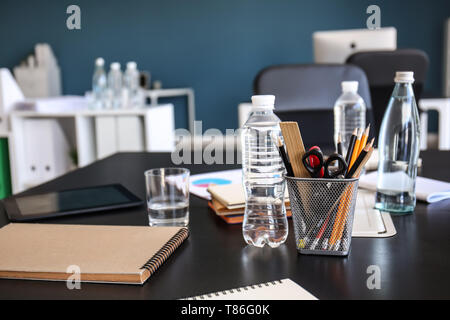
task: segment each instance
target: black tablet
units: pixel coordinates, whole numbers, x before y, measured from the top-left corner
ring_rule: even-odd
[[[29,196],[12,196],[3,200],[8,217],[12,221],[24,221],[41,219],[69,215],[94,212],[122,208],[131,207],[140,205],[144,202],[121,185],[115,184],[113,185],[107,185],[76,189],[66,190],[55,192],[31,195]]]

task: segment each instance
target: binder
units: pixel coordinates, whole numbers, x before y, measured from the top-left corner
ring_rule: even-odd
[[[24,119],[24,157],[26,172],[24,172],[24,183],[31,186],[50,180],[65,173],[69,170],[71,162],[69,154],[70,150],[69,144],[61,127],[56,119]]]
[[[118,152],[117,144],[116,120],[116,116],[96,116],[95,119],[95,131],[97,151],[97,159],[101,159],[111,155]]]
[[[140,152],[144,151],[144,124],[142,118],[138,116],[119,116],[116,118],[117,122],[117,136],[118,152]]]
[[[0,141],[0,199],[3,199],[11,195],[11,184],[10,165],[9,160],[8,143],[8,139],[2,138]]]
[[[125,226],[60,225],[40,224],[18,224],[12,223],[0,229],[0,278],[38,280],[47,280],[66,281],[73,276],[74,265],[79,271],[77,275],[81,282],[121,283],[136,284],[143,284],[169,257],[183,242],[189,235],[187,228],[171,227]]]

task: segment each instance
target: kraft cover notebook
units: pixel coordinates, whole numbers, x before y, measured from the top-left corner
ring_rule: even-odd
[[[56,280],[65,281],[74,274],[67,272],[69,266],[79,266],[81,282],[97,282],[139,284],[143,284],[157,269],[182,243],[188,236],[188,229],[175,227],[119,226],[61,225],[39,224],[18,224],[12,223],[0,229],[0,278],[43,280]]]
[[[231,210],[245,207],[245,194],[244,189],[242,183],[238,184],[218,185],[213,185],[209,186],[207,190],[209,191],[213,199],[217,200],[224,205],[227,209]],[[285,190],[285,201],[289,206],[289,196],[287,188]]]

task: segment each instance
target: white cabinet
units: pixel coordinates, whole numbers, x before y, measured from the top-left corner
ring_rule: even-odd
[[[141,151],[158,152],[169,152],[174,150],[175,140],[174,108],[172,104],[168,104],[142,109],[87,111],[79,111],[59,113],[44,113],[27,111],[11,113],[10,157],[13,192],[16,193],[54,178],[77,166],[83,167],[97,160],[118,152],[137,152]],[[73,163],[76,154],[77,164]]]

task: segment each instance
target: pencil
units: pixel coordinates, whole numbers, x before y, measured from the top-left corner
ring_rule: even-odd
[[[341,202],[342,206],[338,207],[338,214],[339,218],[337,217],[333,228],[332,235],[330,239],[330,246],[329,250],[339,250],[345,226],[352,197],[350,193],[351,189],[348,187],[343,196],[345,198]],[[349,177],[354,178],[359,177],[365,165],[370,158],[373,152],[374,148],[373,149],[374,137],[370,143],[366,146],[364,150],[365,154],[359,164],[354,166],[355,170],[353,174]]]
[[[346,177],[347,178],[351,178],[356,172],[360,166],[366,156],[369,152],[373,145],[374,141],[374,139],[372,139],[372,141],[364,147],[364,148],[359,155],[357,159],[354,163],[350,170],[347,172]]]
[[[362,136],[361,142],[359,147],[358,156],[361,152],[365,147],[367,143],[369,135],[371,125],[369,124],[364,132]]]
[[[293,177],[294,177],[292,166],[287,156],[286,152],[284,148],[284,145],[280,137],[277,137],[277,145],[279,152],[280,155],[285,166],[288,176]]]
[[[355,128],[352,134],[350,139],[349,144],[347,151],[346,157],[345,159],[348,166],[350,163],[351,158],[353,153],[354,146],[357,138],[358,129],[356,128]]]
[[[349,187],[346,192],[343,209],[339,222],[337,226],[337,232],[334,233],[333,244],[330,250],[335,250],[335,251],[339,250],[340,245],[342,240],[343,233],[345,228],[345,223],[347,219],[348,213],[350,209],[351,201],[352,198],[350,193],[351,189]],[[374,139],[372,139],[371,144],[366,146],[369,150],[364,157],[363,161],[361,162],[359,166],[355,166],[356,170],[352,177],[353,178],[357,178],[361,173],[365,165],[370,158],[374,149],[371,145],[373,144]],[[335,230],[333,228],[333,233]],[[352,235],[347,235],[350,237]]]
[[[338,133],[337,148],[337,153],[342,156],[343,156],[342,142],[342,138],[341,133]]]
[[[346,164],[348,164],[348,171],[350,170],[357,158],[359,154],[359,147],[361,143],[362,135],[362,129],[358,129],[357,136],[357,138],[355,142],[352,154],[350,161],[351,162]]]
[[[330,219],[325,231],[325,233],[327,237],[323,239],[321,246],[322,251],[323,250],[327,250],[328,248],[328,243],[330,235],[333,229],[333,222],[335,221],[337,213],[337,209],[336,211],[334,206],[331,211]]]
[[[341,221],[341,214],[346,198],[348,195],[348,187],[342,194],[342,198],[339,204],[335,218],[330,238],[328,240],[328,246],[331,251],[337,239],[338,227]],[[350,163],[353,153],[354,148],[357,138],[358,132],[358,128],[355,128],[351,136],[349,143],[345,160],[347,164],[347,170],[346,174],[350,168]]]
[[[328,248],[330,250],[336,250],[339,246],[338,240],[341,226],[345,220],[346,216],[345,214],[347,210],[348,204],[351,197],[351,188],[347,187],[343,193],[341,197],[334,222],[330,238],[329,237]]]
[[[370,144],[370,149],[355,172],[351,177],[351,178],[355,178],[359,177],[366,164],[370,158],[374,150],[373,145],[375,139],[373,138]]]
[[[348,213],[352,198],[351,189],[349,185],[343,193],[341,197],[338,209],[331,234],[328,245],[328,250],[339,250],[345,225],[347,218]],[[347,175],[350,178],[357,178],[361,173],[365,165],[370,158],[374,149],[373,146],[375,138],[373,138],[370,143],[366,146],[364,151],[364,155],[359,163],[354,165],[354,168],[351,169],[352,173]]]

